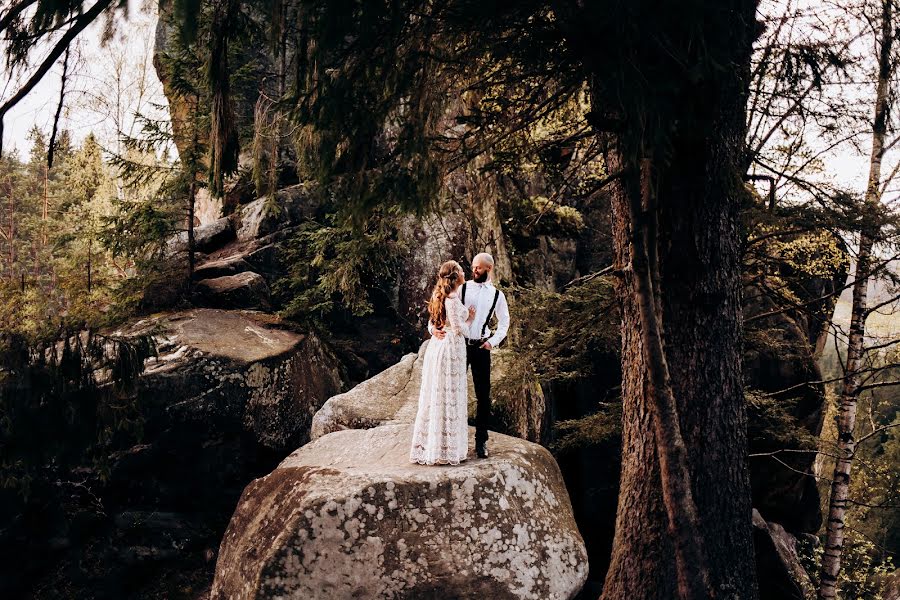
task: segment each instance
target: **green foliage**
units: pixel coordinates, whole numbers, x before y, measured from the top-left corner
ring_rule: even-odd
[[[810,433],[794,416],[796,404],[803,400],[799,398],[776,398],[755,390],[745,389],[744,393],[748,410],[748,435],[752,452],[766,452],[784,449],[806,450],[813,451],[817,448],[818,438]],[[791,457],[782,457],[789,461]]]
[[[582,215],[576,208],[558,204],[543,196],[531,196],[519,202],[510,202],[510,214],[505,223],[511,234],[527,238],[532,238],[539,235],[547,235],[565,237],[577,237],[584,227],[584,221]]]
[[[622,411],[621,402],[601,403],[599,411],[586,417],[579,419],[568,420],[557,423],[557,429],[560,436],[554,445],[554,450],[559,453],[575,450],[596,444],[617,440],[621,435],[621,417]]]
[[[59,477],[86,463],[101,468],[111,448],[121,443],[123,436],[131,443],[140,438],[143,421],[136,403],[136,381],[143,369],[145,360],[156,352],[150,336],[127,340],[101,335],[95,331],[64,328],[49,335],[28,339],[16,333],[4,333],[0,338],[0,463],[5,466],[0,486],[14,489],[27,498],[33,482],[44,477]]]
[[[540,424],[534,422],[537,398],[543,399],[543,394],[538,385],[572,381],[593,375],[598,362],[616,356],[619,346],[619,331],[618,314],[611,283],[608,279],[597,277],[573,286],[562,293],[550,293],[532,288],[511,288],[505,290],[511,313],[515,315],[509,336],[515,345],[515,351],[504,363],[502,375],[492,388],[492,396],[504,418],[516,433],[540,434]],[[563,450],[594,442],[599,442],[615,436],[622,415],[616,404],[602,403],[597,413],[578,421],[568,421],[558,424],[562,438],[558,449]]]
[[[590,375],[594,368],[594,358],[599,354],[616,354],[619,350],[619,315],[610,278],[596,277],[571,287],[563,293],[550,293],[531,288],[513,288],[506,293],[511,313],[516,315],[510,335],[517,347],[517,362],[530,366],[542,381],[573,379]]]
[[[396,216],[378,212],[370,216],[361,224],[353,225],[334,213],[328,214],[321,222],[306,221],[286,246],[286,262],[289,274],[273,285],[275,293],[288,300],[281,315],[295,320],[323,322],[341,313],[356,316],[371,314],[377,296],[386,294],[396,278],[400,265],[400,258],[406,251],[398,235],[398,220]]]
[[[887,575],[892,574],[895,568],[890,558],[882,561],[879,557],[879,552],[876,544],[849,525],[845,530],[845,536],[842,551],[840,576],[837,588],[838,592],[837,597],[843,600],[884,600],[883,591],[883,583]],[[798,545],[798,554],[801,563],[813,581],[814,585],[818,588],[819,567],[825,547],[821,544],[814,546],[805,542]]]

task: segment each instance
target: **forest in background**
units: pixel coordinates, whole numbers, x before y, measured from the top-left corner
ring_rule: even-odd
[[[546,389],[576,385],[592,372],[615,373],[622,358],[610,225],[611,186],[622,180],[597,129],[620,132],[591,108],[606,92],[586,85],[578,52],[556,46],[578,33],[558,33],[550,6],[530,2],[515,8],[480,8],[464,2],[421,22],[391,19],[422,7],[410,2],[365,11],[355,3],[165,3],[162,15],[173,33],[157,60],[171,106],[171,125],[145,118],[142,131],[122,132],[118,149],[102,148],[92,135],[76,143],[68,132],[33,131],[26,156],[4,152],[0,168],[0,240],[4,374],[2,428],[4,501],[15,515],[26,501],[57,502],[57,482],[77,482],[79,469],[96,468],[102,482],[107,456],[142,441],[142,418],[133,388],[152,345],[109,338],[115,327],[153,311],[195,304],[194,272],[201,258],[192,238],[198,207],[219,197],[224,215],[259,197],[274,215],[280,211],[278,191],[310,181],[317,211],[290,231],[283,247],[285,268],[272,283],[271,308],[294,327],[313,329],[332,342],[346,364],[345,385],[360,381],[417,344],[421,324],[397,308],[397,287],[415,243],[405,232],[411,219],[456,208],[472,220],[491,202],[500,226],[489,235],[481,230],[457,258],[470,258],[474,248],[506,249],[500,273],[519,325],[510,338],[519,354],[511,379],[536,375]],[[835,418],[846,411],[848,380],[855,412],[852,495],[847,505],[839,597],[878,597],[900,551],[900,496],[896,341],[894,166],[887,151],[896,139],[894,110],[896,7],[890,2],[857,3],[826,19],[790,3],[768,6],[748,65],[745,130],[737,171],[748,185],[737,190],[743,319],[743,385],[749,442],[749,470],[781,468],[815,478],[827,522],[835,459],[845,451]],[[586,448],[621,447],[623,389],[613,384],[588,414],[555,423],[547,442],[560,458]],[[641,107],[664,122],[674,116],[645,97],[682,84],[663,77],[649,58],[637,68],[659,79],[644,90],[617,67],[623,55],[647,56],[620,37],[665,30],[665,17],[628,18],[634,29],[619,33],[586,61],[637,98]],[[845,189],[830,177],[824,155],[833,144],[857,144],[864,150],[880,135],[884,163],[867,189]],[[25,71],[30,35],[59,36],[71,6],[39,2],[43,15],[5,21],[11,66]],[[377,319],[390,319],[390,345],[360,368],[354,336]],[[863,263],[863,277],[880,282],[861,313],[866,332],[851,328],[849,293]],[[827,534],[824,526],[813,535],[798,534],[804,565],[817,588]],[[826,400],[818,427],[809,425],[795,408],[822,392]],[[672,140],[664,139],[654,155],[685,169],[696,156],[667,157]],[[782,388],[778,364],[805,377]],[[372,22],[388,28],[388,40],[363,35]],[[509,400],[509,422],[529,419],[513,401]],[[33,443],[34,430],[47,431],[54,444]],[[421,48],[437,40],[446,55],[432,56]],[[832,318],[842,292],[846,318]],[[648,125],[639,140],[666,135]],[[183,251],[171,250],[179,233],[187,244]],[[849,364],[847,347],[858,343],[856,360]],[[861,262],[861,238],[872,242]],[[860,81],[871,83],[872,91],[858,92]],[[177,144],[178,160],[163,149]],[[122,7],[106,2],[110,15]]]

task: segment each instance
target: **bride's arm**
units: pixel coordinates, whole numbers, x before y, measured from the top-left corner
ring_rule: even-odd
[[[464,321],[465,309],[458,297],[448,297],[445,301],[445,306],[447,317],[447,328],[458,334],[462,334],[464,330],[468,325],[469,321]]]

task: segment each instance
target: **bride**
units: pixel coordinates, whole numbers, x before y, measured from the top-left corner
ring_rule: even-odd
[[[432,325],[436,328],[444,327],[448,333],[441,339],[431,338],[425,353],[418,407],[413,433],[410,460],[422,464],[457,464],[466,458],[468,450],[466,355],[464,331],[474,319],[475,307],[465,308],[457,294],[458,287],[465,281],[462,268],[457,262],[450,260],[441,265],[428,308]]]

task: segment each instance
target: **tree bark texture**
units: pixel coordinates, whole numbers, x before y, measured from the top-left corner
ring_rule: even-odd
[[[672,144],[665,160],[654,159],[652,182],[654,206],[643,202],[643,215],[634,210],[637,195],[642,193],[642,160],[624,153],[614,134],[606,156],[608,173],[624,173],[615,182],[612,203],[617,295],[622,307],[623,427],[623,459],[613,552],[602,595],[603,600],[670,600],[674,598],[754,599],[758,597],[751,527],[752,510],[747,459],[746,411],[742,385],[741,358],[740,245],[739,212],[746,193],[740,178],[745,128],[745,110],[756,3],[734,1],[732,5],[735,31],[730,31],[731,45],[719,41],[716,47],[729,54],[716,57],[729,67],[715,80],[687,87],[681,107],[692,128],[673,127]],[[678,547],[691,527],[677,521],[689,518],[690,503],[697,509],[696,546],[708,567],[709,591],[683,587],[684,574],[679,571]],[[635,218],[656,220],[656,234],[647,237],[646,251],[659,330],[661,356],[654,356],[651,332],[644,331],[647,292],[635,246]],[[669,419],[658,420],[659,392],[665,393],[665,379],[653,381],[661,364],[666,367],[673,406]],[[684,472],[676,464],[661,468],[661,462],[681,453],[687,458]],[[670,493],[686,487],[691,502]]]

